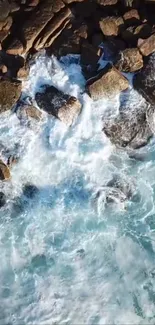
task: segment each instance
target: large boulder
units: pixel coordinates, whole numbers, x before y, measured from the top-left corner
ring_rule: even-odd
[[[129,87],[129,83],[127,79],[114,67],[110,64],[107,64],[106,67],[101,70],[98,75],[93,78],[89,79],[86,86],[89,93],[92,99],[96,100],[100,99],[104,97],[110,97],[121,92],[121,91],[125,90]]]
[[[148,107],[147,103],[145,105],[139,108],[133,107],[134,108],[121,107],[119,113],[116,117],[112,117],[103,121],[103,130],[105,134],[109,137],[112,143],[118,146],[123,147],[127,147],[135,149],[139,148],[147,144],[149,140],[153,135],[153,133],[149,125],[146,114]]]
[[[81,110],[81,105],[79,101],[74,97],[64,93],[57,89],[53,86],[43,86],[44,90],[45,91],[36,93],[35,99],[40,109],[42,109],[48,113],[56,117],[69,126],[72,124],[75,119],[79,114]]]
[[[124,24],[123,18],[122,17],[118,17],[113,16],[109,17],[106,17],[101,19],[99,23],[101,30],[105,36],[117,36],[119,33],[121,29],[121,28]]]
[[[155,53],[155,34],[152,34],[149,38],[145,39],[139,39],[138,42],[138,47],[143,56],[147,56],[153,53],[154,51]]]
[[[5,79],[1,78],[0,81],[0,113],[1,113],[12,108],[12,106],[14,106],[18,100],[21,94],[21,82],[20,82],[16,80]]]
[[[148,61],[142,70],[134,76],[133,81],[133,85],[134,87],[150,104],[155,105],[155,53],[154,53],[149,57]]]
[[[143,67],[143,58],[138,49],[136,48],[128,48],[130,49],[126,49],[120,53],[119,57],[116,63],[115,64],[116,68],[120,70],[120,71],[127,72],[135,72],[139,70]]]
[[[7,165],[0,159],[0,180],[6,180],[10,179],[10,171]]]

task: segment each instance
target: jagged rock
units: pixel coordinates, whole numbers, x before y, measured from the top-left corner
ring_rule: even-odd
[[[56,117],[69,126],[72,124],[75,119],[79,114],[81,110],[81,105],[80,103],[75,97],[65,94],[59,90],[52,86],[44,86],[44,92],[42,93],[37,93],[35,97],[37,103],[39,107],[48,113]]]
[[[0,208],[2,208],[6,203],[6,197],[4,193],[2,192],[0,192]]]
[[[147,56],[154,52],[155,52],[155,34],[151,35],[149,38],[142,40],[144,39],[139,39],[138,43],[138,47],[140,51],[143,54],[141,55]]]
[[[136,48],[128,48],[130,49],[126,49],[120,53],[120,56],[115,65],[118,70],[125,72],[134,72],[140,70],[143,66],[143,58],[138,49]]]
[[[21,82],[20,82],[16,80],[5,79],[1,78],[0,81],[0,113],[1,113],[12,108],[13,105],[15,105],[21,94]]]
[[[108,64],[105,68],[101,70],[97,76],[88,80],[87,85],[87,89],[92,99],[96,100],[100,99],[104,97],[109,97],[116,94],[120,93],[122,91],[127,89],[129,85],[129,83],[127,79],[114,67],[110,64]]]
[[[10,171],[7,165],[0,159],[0,180],[3,180],[1,181],[5,180],[10,179],[11,175],[10,176]]]
[[[52,19],[44,29],[42,34],[34,45],[34,47],[37,51],[38,50],[45,47],[47,42],[49,46],[52,44],[51,38],[54,42],[55,36],[56,31],[58,34],[59,35],[64,28],[66,20],[67,20],[67,23],[71,20],[67,18],[70,16],[71,16],[71,10],[68,8],[64,8],[57,16]]]
[[[114,5],[118,3],[118,0],[97,0],[97,3],[101,5],[105,6],[109,5],[107,6],[111,5]]]
[[[65,6],[62,0],[56,0],[58,1],[52,0],[44,0],[40,5],[38,10],[32,12],[30,19],[27,20],[24,24],[22,30],[24,37],[25,48],[24,49],[24,53],[27,53],[31,47],[32,47],[35,40],[40,33],[50,20],[53,18],[54,14],[58,12]]]
[[[119,34],[121,26],[125,25],[124,24],[123,18],[121,17],[105,17],[107,18],[102,18],[99,23],[101,30],[105,36],[117,36]]]
[[[140,72],[135,75],[133,79],[133,85],[134,87],[150,104],[155,105],[155,80],[154,76],[155,66],[155,53],[153,53],[149,58],[147,63]]]

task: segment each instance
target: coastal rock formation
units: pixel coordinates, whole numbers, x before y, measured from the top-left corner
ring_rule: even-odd
[[[0,81],[0,113],[1,113],[12,108],[12,106],[14,106],[19,98],[21,94],[21,82],[16,80],[7,79],[1,78]]]
[[[104,97],[109,97],[115,94],[117,94],[124,90],[128,89],[129,84],[128,80],[114,67],[110,64],[107,64],[105,68],[100,71],[98,75],[93,78],[89,79],[87,83],[87,89],[92,99],[96,100],[100,99]]]
[[[35,98],[38,105],[40,109],[42,109],[48,113],[56,117],[69,126],[70,126],[81,111],[81,105],[79,101],[74,97],[64,93],[52,86],[44,86],[44,91],[36,94]]]

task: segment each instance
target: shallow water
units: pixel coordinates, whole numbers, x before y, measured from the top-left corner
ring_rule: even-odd
[[[71,128],[67,128],[62,122],[45,114],[41,122],[33,122],[29,124],[18,119],[16,114],[6,113],[0,116],[0,143],[11,152],[17,152],[21,158],[18,163],[13,166],[11,171],[12,177],[11,182],[0,184],[8,199],[6,206],[0,210],[0,324],[67,324],[155,324],[155,210],[154,206],[155,172],[155,152],[154,139],[150,144],[136,152],[138,159],[135,158],[135,152],[130,155],[127,151],[116,149],[101,131],[103,116],[118,114],[120,98],[116,97],[109,100],[93,102],[85,92],[85,83],[78,61],[78,57],[69,56],[61,59],[60,63],[53,58],[48,60],[43,54],[31,68],[29,79],[23,84],[23,97],[34,96],[39,87],[45,83],[54,85],[60,89],[79,98],[83,105],[82,113]],[[106,185],[116,174],[131,185],[135,199],[122,201],[118,199],[113,203],[106,203]],[[124,96],[129,101],[131,109],[134,105],[141,106],[144,100],[131,88]],[[23,186],[30,182],[39,189],[31,199],[23,195]],[[6,160],[6,151],[2,150],[3,159]]]

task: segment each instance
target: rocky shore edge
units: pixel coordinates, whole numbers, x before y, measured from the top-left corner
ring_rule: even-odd
[[[82,71],[86,81],[86,91],[94,101],[126,91],[129,87],[129,81],[124,73],[133,73],[133,87],[145,98],[145,103],[141,109],[132,111],[129,115],[123,113],[124,104],[120,104],[120,114],[115,118],[109,121],[103,121],[103,131],[116,146],[127,147],[136,149],[147,144],[154,132],[155,81],[154,77],[155,65],[155,0],[150,0],[0,0],[0,113],[10,110],[16,106],[16,112],[22,112],[30,118],[40,120],[42,110],[59,119],[70,127],[82,110],[82,106],[78,99],[63,93],[59,90],[52,86],[43,85],[42,92],[35,95],[35,102],[30,105],[21,100],[22,82],[29,76],[29,69],[37,53],[44,49],[49,57],[53,55],[58,58],[68,54],[79,54]],[[5,181],[11,178],[10,167],[17,159],[10,155],[7,161],[0,160],[0,180]],[[100,57],[113,63],[107,63],[105,67],[99,70],[99,61]],[[0,192],[0,208],[5,202],[4,194]]]

